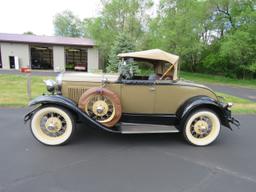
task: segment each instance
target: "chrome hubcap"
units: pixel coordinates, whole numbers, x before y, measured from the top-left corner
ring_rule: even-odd
[[[56,132],[60,130],[62,126],[61,120],[59,118],[55,117],[51,117],[49,118],[48,118],[45,124],[46,129],[50,132]]]
[[[191,123],[190,130],[192,135],[196,138],[204,138],[209,135],[212,129],[212,122],[208,117],[204,116],[200,116],[200,117],[193,119],[195,120]]]
[[[85,110],[89,116],[98,121],[102,123],[111,121],[113,118],[115,114],[115,109],[113,105],[113,104],[109,98],[103,95],[95,95],[91,97],[88,103],[85,108]]]
[[[205,130],[206,132],[208,128],[208,124],[204,121],[201,120],[197,121],[194,125],[194,129],[197,134],[201,134],[205,132]]]
[[[60,115],[56,113],[48,113],[42,117],[40,124],[41,130],[47,135],[52,137],[56,137],[60,136],[65,133],[66,127],[66,122],[64,118]]]
[[[98,114],[102,114],[104,110],[104,107],[103,106],[99,106],[99,108],[98,106],[96,110]]]
[[[97,102],[93,103],[92,109],[94,113],[95,114],[99,116],[103,116],[104,115],[108,112],[109,108],[107,103],[105,101],[99,100],[100,101],[95,101]]]

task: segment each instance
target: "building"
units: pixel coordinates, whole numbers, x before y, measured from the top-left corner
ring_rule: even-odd
[[[22,67],[28,67],[34,70],[52,70],[58,72],[69,70],[73,70],[94,71],[99,69],[99,53],[97,48],[94,43],[92,39],[78,38],[62,37],[46,36],[28,35],[12,34],[0,33],[0,69],[19,69]]]

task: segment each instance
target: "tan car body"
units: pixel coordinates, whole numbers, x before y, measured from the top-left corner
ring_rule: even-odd
[[[239,121],[232,117],[229,108],[233,105],[230,103],[225,103],[221,102],[213,91],[205,86],[186,81],[179,80],[178,75],[178,63],[179,57],[161,50],[160,49],[119,54],[118,56],[122,59],[122,63],[120,67],[120,74],[68,73],[59,74],[56,79],[57,83],[52,80],[45,81],[49,94],[37,97],[29,103],[29,106],[38,106],[34,109],[24,116],[25,123],[31,119],[31,130],[36,139],[42,143],[49,145],[59,145],[64,144],[71,139],[75,128],[75,122],[82,122],[93,127],[97,127],[103,130],[114,133],[130,134],[139,133],[173,133],[182,132],[186,140],[190,143],[197,146],[205,146],[213,142],[219,136],[221,124],[231,129],[230,123],[239,126]],[[136,62],[143,62],[140,64],[152,64],[152,74],[145,76],[138,76],[133,74],[133,67]]]
[[[186,101],[191,98],[199,95],[202,96],[207,96],[217,100],[217,98],[213,91],[205,86],[183,81],[158,80],[153,83],[138,85],[132,84],[128,84],[118,81],[118,75],[97,74],[77,73],[64,73],[62,79],[62,95],[72,100],[77,103],[79,99],[84,92],[90,88],[97,87],[104,87],[114,92],[119,96],[122,105],[123,113],[153,114],[175,114],[180,106]]]

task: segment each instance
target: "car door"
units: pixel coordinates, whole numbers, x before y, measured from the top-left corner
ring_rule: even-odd
[[[182,95],[178,93],[177,87],[174,85],[173,84],[171,80],[162,80],[160,81],[156,81],[155,90],[155,100],[154,113],[157,114],[175,114],[180,98],[184,97]]]
[[[162,80],[160,81],[156,81],[155,92],[155,100],[154,113],[157,114],[171,114],[171,115],[175,114],[181,105],[188,99],[198,95],[207,95],[207,93],[205,93],[204,89],[198,89],[198,87],[189,85],[190,84],[182,83],[176,83],[170,80]]]
[[[155,90],[155,86],[153,82],[141,80],[125,80],[122,82],[121,89],[121,95],[122,109],[123,113],[144,114],[153,114],[154,110]]]

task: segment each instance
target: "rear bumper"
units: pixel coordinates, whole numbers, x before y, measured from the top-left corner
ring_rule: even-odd
[[[232,115],[231,111],[227,108],[223,108],[223,111],[225,119],[223,123],[224,125],[232,130],[232,129],[235,125],[236,128],[240,128],[240,124],[239,120],[235,119]]]
[[[239,128],[240,128],[240,122],[236,119],[233,117],[232,116],[229,120],[229,122]]]

